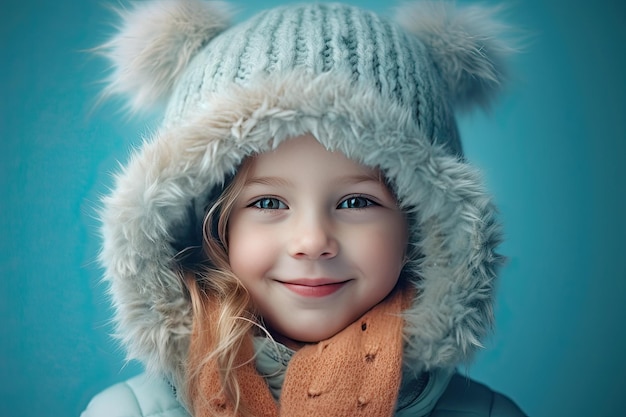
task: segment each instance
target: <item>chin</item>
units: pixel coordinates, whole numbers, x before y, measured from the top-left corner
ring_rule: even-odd
[[[305,344],[317,343],[332,337],[341,331],[353,322],[347,323],[335,324],[332,326],[323,326],[323,328],[317,328],[314,326],[303,324],[299,325],[296,329],[284,329],[284,331],[279,331],[274,335],[275,339],[289,347],[293,347],[289,345],[292,344],[298,346]]]

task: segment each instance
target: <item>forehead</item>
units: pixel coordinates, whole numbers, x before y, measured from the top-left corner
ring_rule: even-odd
[[[375,180],[380,180],[380,174],[378,169],[369,167],[347,158],[342,152],[328,150],[311,135],[304,135],[287,140],[279,145],[275,150],[254,156],[249,162],[249,176],[286,176],[300,174],[306,174],[324,177],[345,176],[356,176],[365,177]]]

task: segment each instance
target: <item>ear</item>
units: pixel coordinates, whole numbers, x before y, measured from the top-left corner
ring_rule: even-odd
[[[104,91],[104,96],[123,95],[128,99],[128,106],[132,112],[136,112],[146,110],[168,99],[173,86],[192,58],[200,49],[229,25],[230,13],[226,4],[221,2],[207,2],[200,0],[154,0],[146,2],[134,2],[127,8],[121,8],[116,10],[122,21],[117,27],[117,31],[108,42],[95,49],[112,63],[112,71],[107,80],[107,86]]]
[[[443,78],[449,98],[457,108],[467,108],[477,104],[486,107],[501,87],[506,75],[504,63],[507,56],[514,51],[514,47],[508,44],[504,36],[509,28],[495,17],[500,8],[492,8],[476,5],[459,8],[453,2],[441,1],[417,1],[404,4],[396,9],[396,20],[404,29],[418,37],[427,47],[437,69]]]

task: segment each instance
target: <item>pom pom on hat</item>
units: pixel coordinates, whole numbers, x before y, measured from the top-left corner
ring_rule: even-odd
[[[453,2],[417,1],[403,4],[396,11],[396,20],[406,30],[414,34],[427,46],[436,65],[444,80],[451,101],[457,108],[466,108],[476,104],[487,107],[489,102],[499,91],[506,75],[503,63],[507,55],[514,52],[514,48],[505,41],[503,35],[509,28],[497,20],[496,15],[500,8],[475,5],[457,8]]]
[[[122,19],[117,33],[97,50],[111,61],[113,70],[107,80],[108,84],[104,92],[105,95],[127,95],[129,109],[134,112],[142,111],[168,99],[175,82],[198,50],[229,25],[230,11],[225,3],[216,1],[210,2],[198,0],[154,0],[147,2],[135,2],[130,7],[116,10]]]

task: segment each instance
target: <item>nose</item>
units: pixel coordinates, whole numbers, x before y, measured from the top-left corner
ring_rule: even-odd
[[[300,217],[294,223],[291,232],[291,237],[288,250],[290,255],[297,259],[304,259],[313,260],[334,258],[337,254],[339,249],[339,244],[335,236],[331,221],[321,214],[309,213]]]

